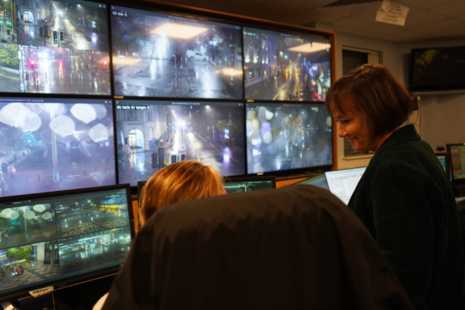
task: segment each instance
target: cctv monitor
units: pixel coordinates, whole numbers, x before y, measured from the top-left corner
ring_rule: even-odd
[[[338,170],[329,171],[325,172],[325,174],[329,189],[333,194],[339,198],[347,205],[358,183],[366,169],[366,167],[360,167],[362,168],[357,168]]]
[[[101,187],[0,198],[0,271],[2,278],[0,285],[0,302],[15,300],[20,297],[28,296],[30,291],[51,286],[55,289],[75,284],[93,278],[116,272],[123,263],[130,248],[134,233],[132,208],[129,185],[125,184]]]
[[[245,175],[244,143],[244,107],[242,102],[216,102],[152,100],[116,100],[116,130],[118,173],[118,183],[130,183],[134,188],[138,181],[146,181],[157,171],[170,164],[185,160],[196,160],[212,167],[224,176]]]
[[[224,186],[226,191],[228,194],[235,193],[255,191],[259,190],[276,188],[275,176],[247,176],[245,177],[229,177],[225,178]]]
[[[243,99],[241,26],[185,16],[179,14],[173,15],[112,5],[111,10],[111,21],[113,70],[115,87],[115,95],[127,96],[150,97],[200,98],[209,99]]]
[[[33,1],[30,5],[21,0],[15,0],[10,6],[17,9],[17,15],[13,19],[13,23],[16,27],[12,30],[14,34],[14,40],[10,43],[2,43],[4,56],[0,62],[0,66],[9,75],[3,74],[0,78],[0,91],[30,93],[58,94],[93,95],[111,95],[111,90],[109,64],[109,44],[107,14],[107,4],[78,0]]]
[[[243,33],[244,47],[244,70],[245,98],[253,100],[300,101],[312,102],[325,100],[327,92],[331,84],[331,76],[330,55],[331,45],[328,38],[320,35],[296,34],[244,27]]]
[[[329,190],[329,188],[325,173],[323,173],[316,176],[313,176],[304,180],[297,182],[291,185],[311,185],[323,188],[327,190]]]
[[[115,163],[115,154],[113,130],[113,110],[112,101],[108,99],[88,99],[17,97],[0,97],[0,135],[1,139],[0,150],[1,179],[0,186],[1,196],[20,195],[116,184]]]
[[[320,170],[324,168],[329,169],[333,163],[332,136],[332,120],[322,103],[256,103],[247,102],[246,107],[247,167],[247,174],[271,173],[275,174],[284,173],[289,174],[293,172],[303,171]]]

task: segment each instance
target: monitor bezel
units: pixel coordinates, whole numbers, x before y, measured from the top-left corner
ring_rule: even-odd
[[[465,184],[465,177],[461,179],[458,179],[454,178],[453,168],[452,157],[451,147],[458,146],[460,146],[465,147],[465,143],[448,143],[450,144],[446,144],[446,149],[448,154],[449,152],[450,174],[450,180],[452,184],[461,184],[461,185]],[[465,167],[461,167],[464,169],[465,169]]]
[[[260,181],[272,181],[272,188],[275,189],[276,187],[276,177],[271,175],[267,175],[266,177],[265,175],[259,176],[251,175],[249,176],[238,176],[224,177],[224,183],[233,182],[241,182]]]
[[[5,293],[0,293],[0,303],[14,301],[23,297],[31,296],[29,292],[35,290],[51,286],[53,286],[53,290],[61,289],[67,287],[79,284],[94,279],[117,273],[119,270],[122,264],[118,266],[109,266],[96,271],[85,272],[79,275],[73,275],[65,279],[54,280],[52,279],[40,284],[33,284],[25,288],[15,290]],[[129,184],[118,184],[114,185],[70,190],[32,194],[17,196],[12,196],[0,197],[0,204],[12,202],[20,200],[22,201],[26,200],[39,199],[77,194],[81,194],[104,191],[111,190],[125,189],[128,201],[129,221],[130,226],[131,240],[134,240],[136,234],[135,233],[134,218],[131,194],[131,189]]]

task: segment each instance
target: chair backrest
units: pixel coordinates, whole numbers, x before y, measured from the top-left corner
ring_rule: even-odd
[[[278,189],[215,197],[199,200],[178,203],[161,209],[150,219],[138,234],[130,254],[114,283],[104,309],[115,307],[129,309],[303,309],[413,309],[398,280],[369,233],[355,215],[337,198],[326,190],[302,185]]]

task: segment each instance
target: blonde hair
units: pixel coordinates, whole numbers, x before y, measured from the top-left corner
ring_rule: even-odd
[[[170,165],[158,171],[147,181],[141,192],[141,197],[139,197],[139,211],[140,225],[142,226],[155,211],[167,205],[182,201],[197,199],[226,194],[223,184],[223,179],[219,173],[210,166],[206,166],[199,162],[195,161],[181,161]]]

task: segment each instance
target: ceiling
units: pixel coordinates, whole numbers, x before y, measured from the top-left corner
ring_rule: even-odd
[[[330,30],[340,33],[345,33],[365,37],[400,43],[465,39],[465,0],[392,0],[393,3],[405,6],[409,8],[404,27],[375,21],[377,12],[382,3],[378,0],[368,0],[373,2],[339,6],[323,7],[336,1],[334,0],[172,0],[169,2],[179,4],[259,18],[291,24],[310,27],[317,25],[323,26],[325,30]]]

